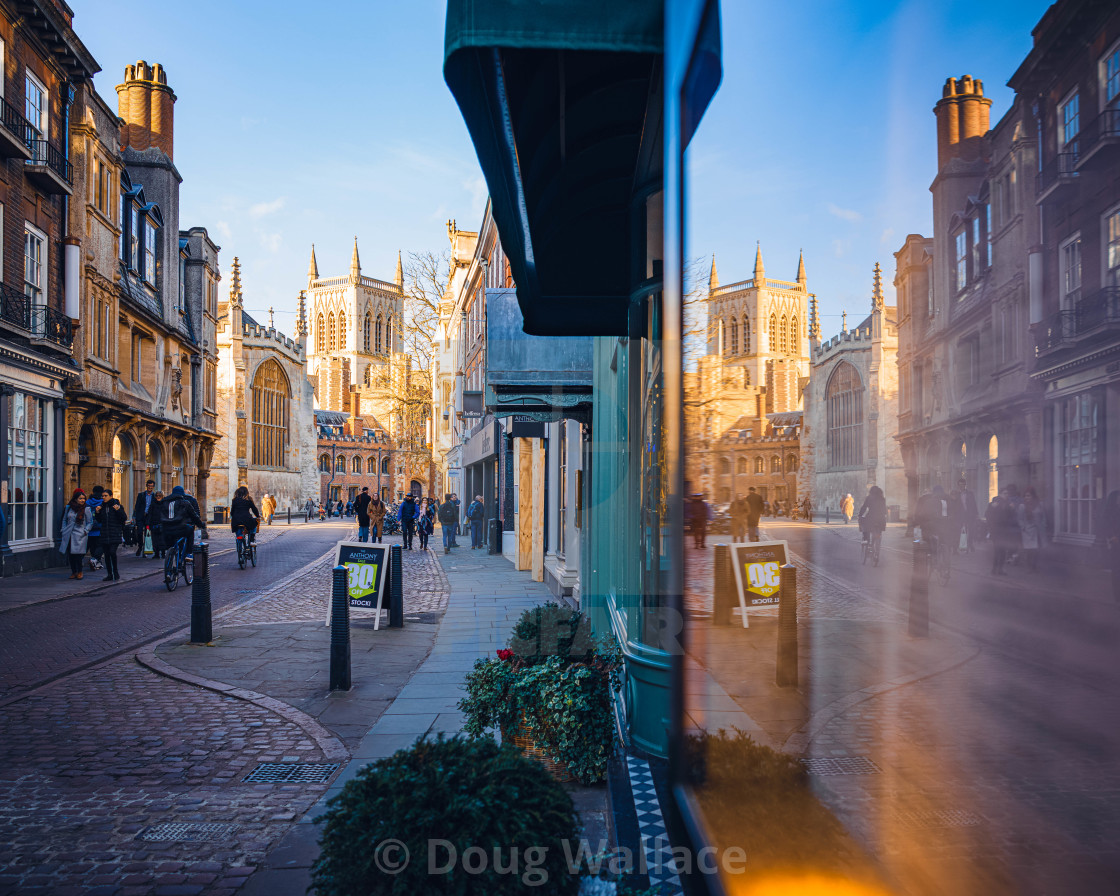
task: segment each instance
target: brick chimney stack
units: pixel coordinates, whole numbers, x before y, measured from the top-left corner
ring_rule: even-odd
[[[937,121],[938,155],[939,170],[945,167],[952,159],[975,160],[981,158],[983,138],[990,129],[990,113],[991,99],[984,97],[982,82],[966,75],[958,79],[948,78],[943,89],[943,96],[934,109]]]
[[[121,130],[121,145],[137,150],[145,150],[151,147],[156,147],[165,153],[169,159],[173,159],[173,106],[177,98],[167,83],[166,74],[161,64],[150,65],[141,59],[136,64],[125,67],[124,83],[117,85],[119,115],[124,121]]]

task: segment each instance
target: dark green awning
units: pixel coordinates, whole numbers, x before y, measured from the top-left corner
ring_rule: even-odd
[[[527,333],[538,335],[627,335],[630,297],[645,273],[637,274],[632,244],[645,238],[645,225],[634,216],[647,194],[660,190],[663,21],[663,0],[448,0],[444,75],[468,126],[488,187],[501,240],[510,262]]]

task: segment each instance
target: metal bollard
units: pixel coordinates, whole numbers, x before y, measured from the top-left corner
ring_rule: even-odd
[[[931,559],[925,545],[920,540],[914,540],[914,546],[909,613],[908,632],[911,637],[924,638],[929,636],[929,609],[928,564]]]
[[[398,628],[403,628],[404,622],[402,559],[402,547],[398,544],[390,545],[389,580],[388,584],[389,596],[389,627]]]
[[[287,525],[290,526],[291,524],[291,507],[289,506],[287,510]]]
[[[502,520],[494,518],[488,521],[488,554],[493,555],[502,554]]]
[[[776,675],[776,684],[780,687],[797,687],[799,678],[798,667],[797,598],[796,568],[787,563],[780,568],[780,580]]]
[[[331,612],[330,665],[330,690],[351,690],[351,651],[348,595],[347,591],[348,573],[344,566],[340,565],[333,568]]]
[[[830,509],[826,507],[826,524],[830,524]]]
[[[191,616],[191,631],[190,644],[206,644],[213,640],[211,599],[208,569],[208,545],[204,542],[199,542],[195,547],[193,558],[194,579],[192,585]]]
[[[713,564],[713,625],[730,625],[733,609],[737,604],[730,548],[725,544],[714,545]]]

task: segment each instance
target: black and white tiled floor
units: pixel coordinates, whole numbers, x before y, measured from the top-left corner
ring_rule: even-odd
[[[628,755],[627,764],[642,846],[644,850],[646,867],[651,887],[659,887],[660,896],[681,896],[681,884],[671,853],[672,848],[667,831],[651,771],[647,761]]]

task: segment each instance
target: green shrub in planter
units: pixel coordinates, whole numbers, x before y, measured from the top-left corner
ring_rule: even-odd
[[[618,669],[622,663],[617,647],[612,641],[592,638],[586,615],[551,603],[526,611],[515,627],[508,649],[498,651],[497,658],[479,659],[465,679],[467,695],[458,705],[466,717],[464,728],[468,734],[480,735],[490,728],[526,734],[549,759],[564,766],[572,776],[586,784],[603,779],[613,747],[615,732],[610,693],[619,687]]]
[[[577,817],[569,794],[537,764],[489,738],[443,738],[435,740],[420,740],[410,748],[368,765],[329,802],[320,843],[321,853],[312,868],[312,887],[321,896],[383,896],[387,894],[575,894],[579,880],[569,872],[562,841],[577,838]],[[404,854],[399,848],[378,850],[378,845],[390,840],[400,841],[408,851],[408,863],[396,874],[385,873],[384,866],[398,867]]]

